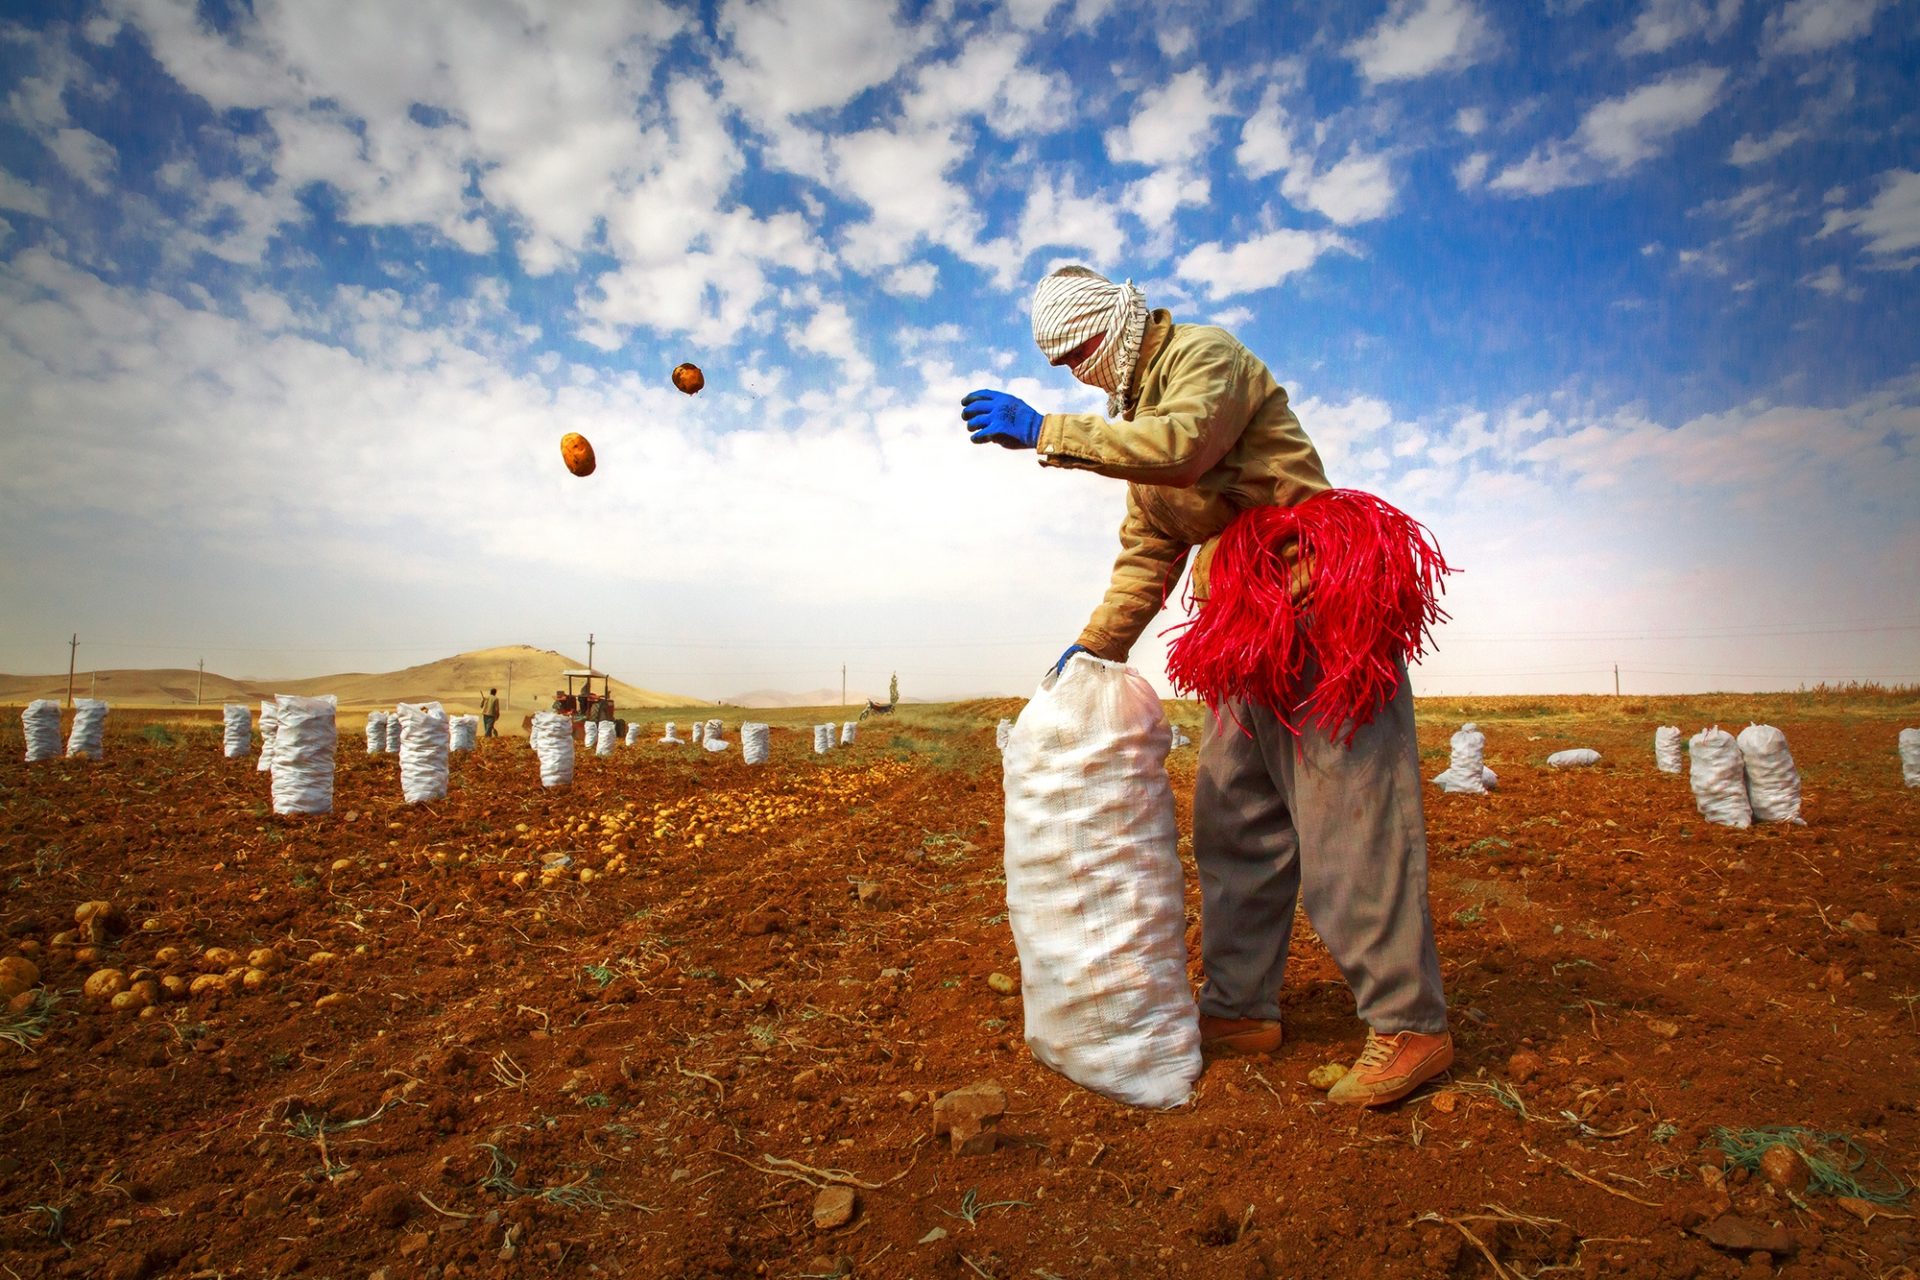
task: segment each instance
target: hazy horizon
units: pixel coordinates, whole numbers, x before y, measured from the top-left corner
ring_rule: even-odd
[[[1102,402],[1038,356],[1025,313],[1033,280],[1065,260],[1132,278],[1179,321],[1226,325],[1276,372],[1336,484],[1375,491],[1429,525],[1454,564],[1437,651],[1412,674],[1418,694],[1613,691],[1741,691],[1841,682],[1920,683],[1920,178],[1912,146],[1920,116],[1920,10],[1877,0],[1229,3],[1200,21],[1128,0],[1037,0],[933,6],[879,0],[495,5],[91,0],[14,5],[0,38],[0,669],[63,673],[75,631],[81,668],[209,667],[240,679],[393,670],[507,642],[586,655],[631,685],[694,696],[847,687],[927,698],[1028,695],[1104,593],[1125,487],[966,441],[957,401],[974,386],[1002,386],[1044,410],[1091,410]],[[1176,601],[1131,657],[1165,691],[1163,630],[1183,617]],[[591,439],[600,469],[578,480],[557,455],[565,431]],[[703,367],[707,389],[688,398],[667,377],[683,359]]]

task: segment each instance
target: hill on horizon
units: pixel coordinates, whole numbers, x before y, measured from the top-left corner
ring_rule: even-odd
[[[310,677],[240,680],[208,671],[203,678],[197,669],[102,669],[75,674],[75,697],[97,696],[117,705],[147,707],[193,706],[197,686],[201,688],[200,706],[215,706],[228,701],[256,701],[282,693],[315,696],[333,694],[344,708],[381,708],[403,702],[440,701],[452,712],[477,712],[479,698],[490,686],[501,689],[504,721],[548,706],[554,689],[564,686],[563,670],[584,668],[585,663],[558,652],[519,644],[466,652],[433,662],[384,673],[341,673]],[[37,698],[65,699],[68,677],[64,672],[46,675],[0,675],[0,702],[22,704]],[[639,688],[614,678],[611,683],[616,705],[624,709],[707,705],[707,700]]]

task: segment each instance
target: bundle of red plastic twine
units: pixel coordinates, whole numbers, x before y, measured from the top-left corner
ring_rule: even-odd
[[[1448,617],[1437,602],[1450,569],[1426,527],[1375,495],[1336,488],[1289,507],[1264,507],[1245,510],[1221,533],[1209,572],[1209,596],[1195,618],[1181,625],[1169,646],[1168,677],[1176,691],[1200,698],[1216,715],[1235,701],[1267,707],[1297,736],[1310,724],[1347,745],[1397,691],[1402,662],[1424,656],[1432,625]],[[1319,668],[1318,682],[1303,701],[1298,692],[1310,658]],[[1297,601],[1293,591],[1296,563],[1305,566],[1308,587]]]

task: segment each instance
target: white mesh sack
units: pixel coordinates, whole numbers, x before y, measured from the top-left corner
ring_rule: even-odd
[[[625,739],[625,745],[632,748],[640,743],[641,725],[636,721],[628,723]]]
[[[477,716],[469,714],[453,716],[449,721],[450,741],[449,746],[450,752],[470,752],[476,749],[479,731],[479,720]]]
[[[386,713],[385,717],[386,733],[386,752],[398,754],[401,746],[402,722],[397,708],[392,712]]]
[[[1014,722],[1008,718],[1001,718],[996,727],[996,747],[1003,752],[1006,748],[1008,739]]]
[[[697,746],[703,744],[706,731],[706,725],[704,721],[696,721],[692,723],[691,736],[691,743]]]
[[[713,727],[718,722],[709,722],[709,727],[702,739],[701,744],[706,751],[713,753],[718,753],[728,751],[732,745],[725,738],[722,732]]]
[[[706,722],[703,742],[715,739],[721,739],[724,743],[724,727],[722,721],[718,719],[713,719]]]
[[[599,724],[595,721],[589,720],[582,723],[581,743],[584,749],[590,752],[596,749],[599,730]]]
[[[1734,736],[1713,725],[1689,739],[1690,783],[1700,813],[1709,822],[1745,829],[1751,826],[1752,816],[1746,785],[1744,760]]]
[[[109,707],[105,700],[77,699],[74,704],[74,715],[65,754],[70,757],[78,756],[99,760],[104,756],[104,726]]]
[[[1898,748],[1902,766],[1904,785],[1908,787],[1920,787],[1920,728],[1909,728],[1901,729],[1898,738]]]
[[[1580,767],[1597,764],[1601,758],[1601,754],[1595,750],[1587,748],[1578,748],[1555,752],[1548,757],[1547,763],[1549,767],[1557,768]]]
[[[1484,794],[1487,789],[1484,779],[1485,770],[1484,759],[1485,737],[1476,724],[1469,722],[1450,737],[1450,763],[1447,769],[1431,779],[1449,793]]]
[[[841,724],[839,732],[839,745],[844,746],[850,746],[855,743],[857,730],[855,721],[848,721]]]
[[[260,725],[262,737],[262,747],[257,766],[257,771],[270,772],[273,766],[275,740],[278,722],[277,715],[277,704],[270,700],[261,702]]]
[[[22,722],[25,741],[25,760],[29,763],[59,758],[61,751],[60,725],[61,711],[58,702],[48,699],[35,699],[22,711]]]
[[[831,726],[822,724],[814,726],[813,732],[814,736],[813,750],[817,754],[827,754],[832,748],[832,739]]]
[[[1091,1090],[1132,1105],[1169,1108],[1186,1101],[1201,1070],[1197,1009],[1187,976],[1183,883],[1173,796],[1164,764],[1171,737],[1159,698],[1133,668],[1078,653],[1057,673],[1050,671],[1012,729],[1004,758],[1005,864],[1009,919],[1021,962],[1026,1042],[1040,1062]]]
[[[249,751],[251,746],[252,725],[251,710],[244,704],[223,704],[223,755],[229,759],[243,758]]]
[[[1736,737],[1744,765],[1748,797],[1753,819],[1757,821],[1783,821],[1804,824],[1800,816],[1800,779],[1783,732],[1772,726],[1751,724]]]
[[[595,753],[600,756],[612,755],[617,739],[617,727],[612,721],[602,721],[599,725],[594,742]]]
[[[337,738],[337,699],[331,695],[316,698],[280,694],[276,700],[276,731],[274,739],[271,788],[273,807],[276,814],[326,814],[332,809]]]
[[[749,765],[758,765],[766,763],[769,757],[770,729],[768,724],[757,722],[743,722],[740,729],[740,735],[744,762]]]
[[[385,751],[387,728],[387,713],[380,711],[373,711],[368,713],[365,729],[366,748],[369,755],[380,754]]]
[[[677,736],[677,727],[676,722],[665,722],[663,737],[657,741],[662,744],[681,745],[685,742]]]
[[[1497,789],[1498,779],[1497,774],[1489,767],[1482,766],[1481,775],[1482,784],[1486,791],[1491,792]]]
[[[574,775],[575,747],[570,716],[559,712],[543,711],[535,714],[529,740],[538,757],[542,785],[549,788],[570,785]]]
[[[403,800],[410,804],[442,799],[447,795],[449,769],[450,727],[442,705],[436,701],[422,704],[401,704],[398,711],[402,729],[399,763]]]
[[[1676,726],[1662,726],[1655,731],[1654,750],[1657,769],[1662,772],[1679,773],[1683,771],[1682,731]]]

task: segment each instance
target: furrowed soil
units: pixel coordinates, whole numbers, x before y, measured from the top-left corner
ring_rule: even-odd
[[[254,761],[220,759],[216,724],[113,713],[105,760],[24,765],[17,713],[0,733],[0,954],[33,960],[42,992],[0,1022],[0,1259],[12,1277],[1012,1276],[1913,1276],[1920,1249],[1914,1181],[1920,1144],[1920,791],[1903,790],[1893,737],[1917,717],[1912,699],[1726,697],[1690,700],[1531,699],[1421,705],[1424,771],[1437,774],[1461,718],[1483,726],[1500,789],[1487,797],[1427,794],[1433,909],[1460,1058],[1452,1075],[1392,1108],[1362,1112],[1329,1103],[1308,1072],[1352,1060],[1363,1038],[1348,991],[1309,927],[1298,929],[1283,998],[1288,1040],[1273,1057],[1210,1062],[1191,1103],[1167,1113],[1126,1109],[1048,1072],[1023,1048],[1021,1000],[987,981],[1020,972],[1005,916],[996,721],[1018,702],[905,709],[824,758],[803,727],[776,727],[771,765],[656,743],[580,760],[571,789],[544,791],[524,740],[498,739],[455,761],[445,802],[403,806],[395,763],[343,729],[333,816],[277,819]],[[1753,718],[1784,728],[1805,781],[1804,826],[1712,827],[1698,818],[1685,778],[1654,770],[1653,728]],[[934,1100],[980,1080],[998,1082],[1009,1100],[989,1152],[962,1156],[933,1131]],[[1823,1181],[1783,1189],[1728,1157],[1719,1137],[1793,1125]],[[119,1013],[82,987],[97,969],[202,982],[202,992]],[[1195,752],[1170,757],[1186,858]],[[832,1188],[853,1193],[846,1225],[816,1225],[816,1200]],[[1545,756],[1578,744],[1604,753],[1594,768],[1554,772]],[[75,927],[76,906],[112,902],[101,942]],[[1198,894],[1190,883],[1189,935],[1197,984]],[[1197,739],[1200,713],[1183,703],[1173,713]]]

